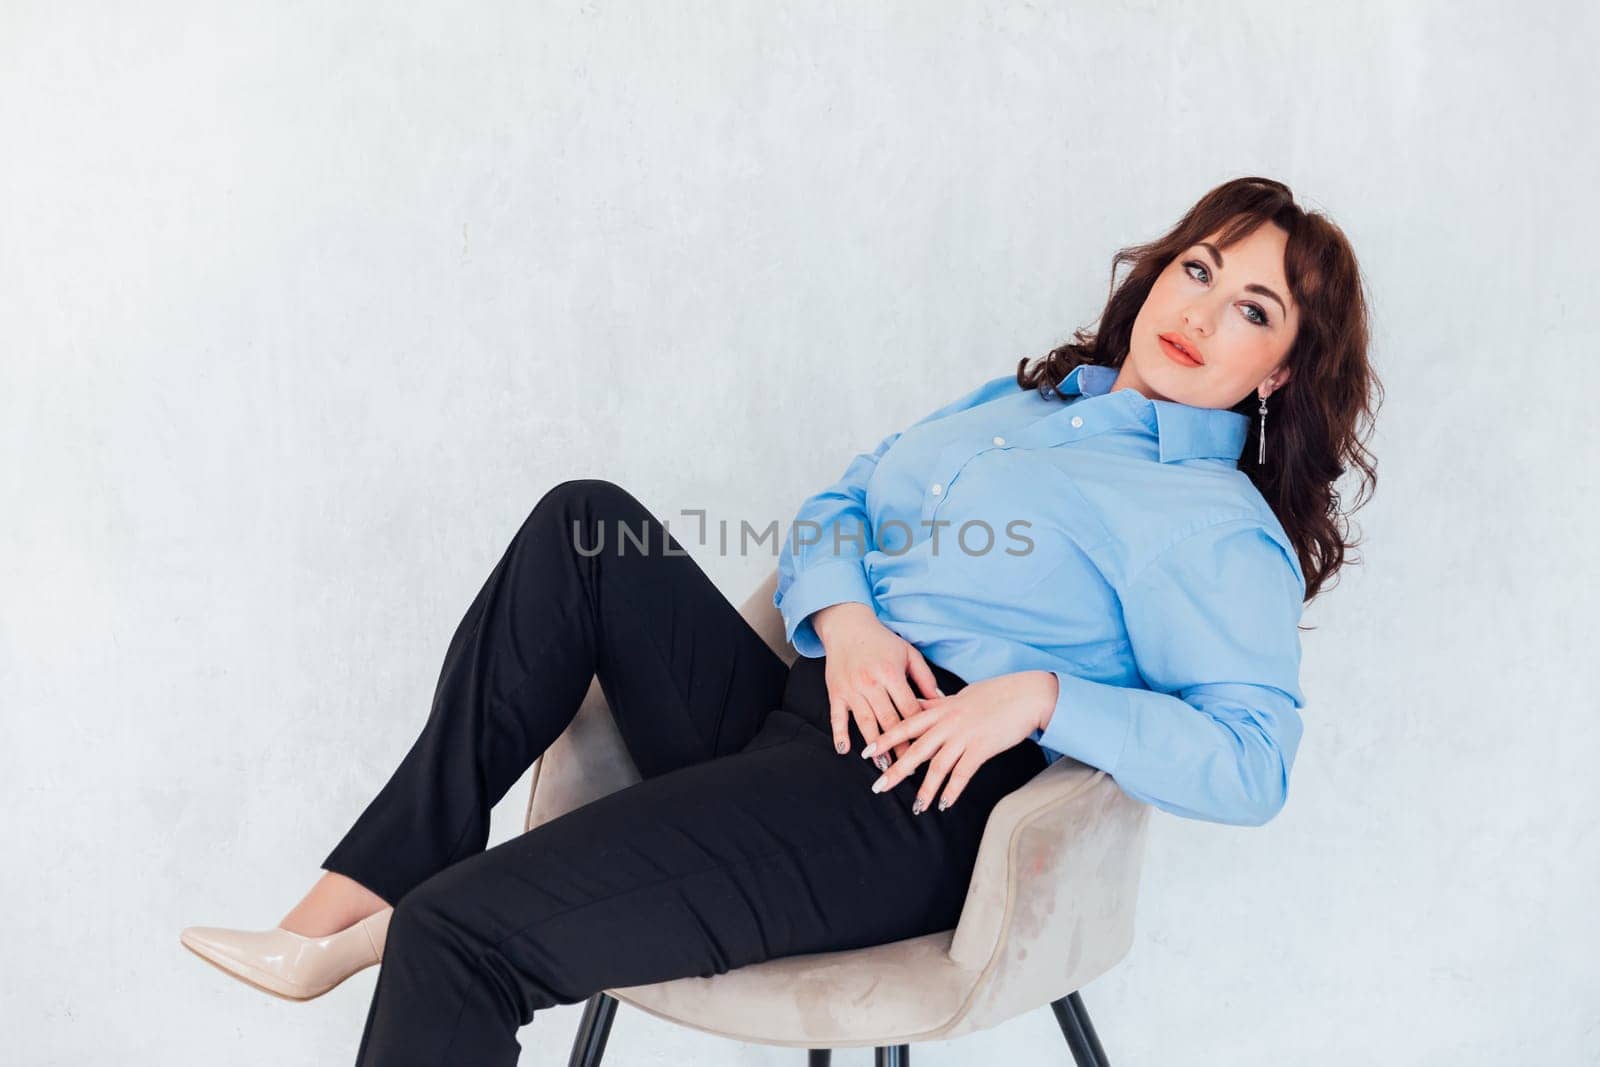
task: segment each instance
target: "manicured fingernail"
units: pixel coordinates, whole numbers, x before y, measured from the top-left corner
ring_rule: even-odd
[[[913,814],[921,814],[926,808],[926,804],[920,797],[917,798],[912,807]]]
[[[875,746],[874,744],[869,744],[864,747],[861,754],[863,758],[868,758],[873,755]]]
[[[883,792],[886,787],[886,778],[881,776],[872,784],[872,792],[877,793]]]
[[[883,771],[887,769],[889,761],[887,756],[879,756],[874,759],[875,766],[881,771]]]
[[[836,743],[836,749],[839,754],[845,754],[848,749],[848,742],[841,740]]]
[[[936,688],[935,691],[936,696],[943,698],[945,695],[942,691]]]
[[[942,811],[946,810],[950,806],[950,802],[944,799],[941,799],[938,805],[938,809]]]

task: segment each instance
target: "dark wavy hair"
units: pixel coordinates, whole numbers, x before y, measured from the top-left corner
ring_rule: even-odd
[[[1301,313],[1297,335],[1286,357],[1292,375],[1269,399],[1267,422],[1272,445],[1266,464],[1256,464],[1259,398],[1253,390],[1232,409],[1249,416],[1249,431],[1239,466],[1263,495],[1295,547],[1306,581],[1306,603],[1315,598],[1360,540],[1348,540],[1348,514],[1367,503],[1376,487],[1376,463],[1365,446],[1383,389],[1368,361],[1369,319],[1361,273],[1349,241],[1333,222],[1298,206],[1286,184],[1259,176],[1227,181],[1209,192],[1166,234],[1152,242],[1117,251],[1112,263],[1112,289],[1095,331],[1075,330],[1072,340],[1036,359],[1022,358],[1017,369],[1018,386],[1048,395],[1081,363],[1119,368],[1129,352],[1133,324],[1158,276],[1176,256],[1211,233],[1220,231],[1219,247],[1227,248],[1265,223],[1274,223],[1288,233],[1284,265],[1287,284]],[[1355,503],[1345,511],[1335,482],[1352,466],[1360,473]],[[1119,285],[1115,279],[1123,264],[1132,269]]]

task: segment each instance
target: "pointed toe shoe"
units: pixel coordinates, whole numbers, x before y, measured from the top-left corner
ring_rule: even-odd
[[[314,938],[276,927],[265,931],[196,926],[182,930],[179,942],[195,954],[234,977],[264,991],[286,999],[304,1001],[323,995],[357,972],[381,962],[392,907],[387,907],[339,932]]]

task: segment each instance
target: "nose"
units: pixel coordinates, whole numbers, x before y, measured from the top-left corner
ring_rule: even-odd
[[[1186,331],[1197,338],[1205,338],[1209,332],[1210,313],[1202,306],[1197,304],[1191,304],[1184,312],[1182,317],[1184,322]]]

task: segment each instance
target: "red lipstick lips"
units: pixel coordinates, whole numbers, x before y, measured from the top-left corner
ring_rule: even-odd
[[[1164,353],[1175,362],[1187,366],[1198,366],[1203,365],[1204,361],[1194,349],[1187,347],[1176,334],[1165,333],[1158,336]]]

